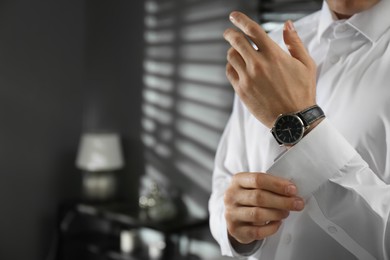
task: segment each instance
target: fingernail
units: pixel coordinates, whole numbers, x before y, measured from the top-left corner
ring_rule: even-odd
[[[286,194],[289,195],[296,195],[297,193],[297,189],[295,185],[290,185],[286,187]]]
[[[290,31],[295,31],[295,28],[292,21],[290,20],[288,20],[285,24],[285,29],[286,29]]]
[[[237,13],[236,12],[232,12],[229,16],[229,18],[231,22],[235,22],[236,20],[236,15]]]
[[[294,201],[294,209],[300,211],[298,210],[302,210],[304,207],[304,202],[302,200],[298,199]]]

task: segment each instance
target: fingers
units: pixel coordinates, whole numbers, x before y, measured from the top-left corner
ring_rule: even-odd
[[[274,209],[284,210],[291,211],[289,210],[295,211],[299,211],[303,210],[304,206],[304,200],[301,198],[293,196],[293,197],[279,195],[271,192],[258,189],[253,189],[251,190],[243,190],[239,193],[235,195],[234,204],[238,206],[255,207],[260,207]]]
[[[223,35],[226,41],[228,41],[231,46],[245,59],[249,58],[250,57],[254,54],[254,50],[252,46],[247,39],[243,33],[230,28],[229,28],[225,30],[224,35]]]
[[[228,79],[231,83],[233,85],[239,84],[238,83],[239,79],[239,75],[238,74],[235,70],[230,63],[227,63],[226,68],[226,75]]]
[[[302,198],[297,197],[297,187],[291,182],[283,178],[263,173],[244,172],[233,175],[232,181],[225,193],[224,199],[225,211],[225,217],[229,234],[239,242],[245,244],[262,239],[276,233],[280,226],[283,219],[287,218],[291,210],[299,211],[304,208],[304,202]]]
[[[227,53],[227,60],[231,65],[234,69],[239,75],[245,72],[246,65],[240,54],[233,48],[230,48]]]
[[[296,58],[297,59],[303,63],[306,67],[311,67],[314,63],[311,57],[302,42],[299,36],[294,27],[293,23],[290,20],[285,23],[284,27],[283,34],[284,41],[292,57]]]
[[[289,216],[289,211],[281,210],[269,209],[257,207],[234,207],[230,208],[226,208],[225,217],[228,222],[237,223],[249,223],[257,226],[261,226],[273,221],[281,221]]]
[[[233,183],[243,188],[248,189],[261,189],[269,191],[278,194],[286,196],[294,196],[298,193],[296,187],[291,181],[272,175],[263,173],[252,172],[248,173],[239,173],[233,176]]]
[[[232,12],[229,17],[232,23],[236,26],[255,43],[255,45],[259,47],[262,51],[265,50],[265,51],[271,48],[275,48],[275,43],[270,39],[266,32],[262,29],[260,25],[241,12]]]

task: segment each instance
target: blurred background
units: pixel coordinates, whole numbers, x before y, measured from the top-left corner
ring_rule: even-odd
[[[307,13],[320,8],[322,1],[196,0],[74,0],[67,1],[30,0],[1,0],[0,6],[0,260],[83,259],[223,259],[208,230],[207,200],[210,194],[214,154],[221,134],[231,111],[233,92],[225,77],[226,52],[228,48],[222,37],[223,31],[230,26],[228,15],[232,10],[241,10],[260,22],[267,30],[271,30],[287,19],[297,19]]]

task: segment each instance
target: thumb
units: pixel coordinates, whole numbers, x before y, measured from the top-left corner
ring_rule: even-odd
[[[285,22],[283,31],[283,35],[284,41],[292,57],[296,58],[297,59],[307,66],[311,66],[312,65],[312,61],[311,57],[302,42],[297,32],[296,31],[292,21],[289,20]]]

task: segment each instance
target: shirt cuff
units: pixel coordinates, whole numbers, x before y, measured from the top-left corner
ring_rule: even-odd
[[[324,119],[321,123],[308,134],[297,144],[276,160],[274,164],[266,171],[270,174],[291,180],[297,187],[299,194],[302,198],[307,199],[325,182],[329,179],[341,173],[340,169],[357,153],[355,150],[337,130],[333,126],[328,119]]]
[[[264,240],[261,240],[255,241],[249,244],[234,244],[234,246],[232,242],[229,238],[230,251],[231,250],[233,256],[236,257],[241,258],[239,257],[246,258],[256,253],[263,243]]]

